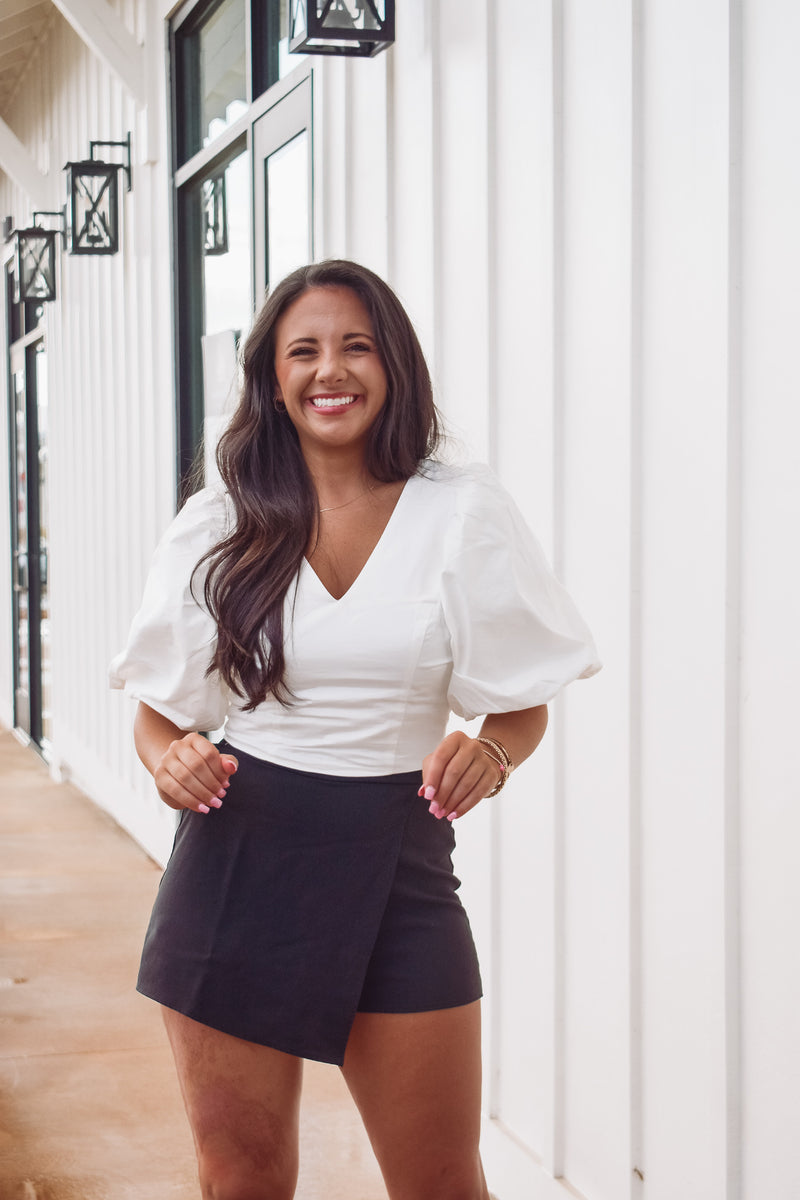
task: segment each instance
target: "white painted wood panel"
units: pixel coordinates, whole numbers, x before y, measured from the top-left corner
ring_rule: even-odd
[[[487,164],[488,158],[488,72],[486,30],[489,17],[487,0],[443,0],[433,7],[433,37],[439,56],[433,95],[435,202],[434,218],[438,244],[434,246],[435,270],[439,271],[435,333],[437,349],[436,376],[439,403],[448,418],[449,425],[468,455],[485,458],[489,444],[489,296]]]
[[[388,269],[387,79],[387,56],[383,54],[364,63],[352,60],[348,65],[350,113],[349,128],[351,133],[347,188],[348,254],[386,278]]]
[[[723,861],[725,822],[724,770],[727,389],[728,33],[726,4],[655,3],[648,5],[644,22],[644,279],[642,560],[643,564],[642,721],[643,802],[642,806],[643,1162],[647,1196],[657,1200],[720,1200],[725,1194],[724,876]]]
[[[763,1195],[800,1195],[800,1149],[795,1132],[800,1128],[800,966],[796,952],[800,898],[796,829],[800,772],[797,682],[800,667],[798,531],[800,524],[798,473],[800,367],[796,336],[800,325],[800,231],[796,217],[800,200],[800,160],[793,150],[800,135],[800,81],[796,67],[800,43],[800,9],[777,0],[743,5],[743,216],[742,325],[746,335],[742,353],[743,463],[742,479],[741,882],[741,985],[742,1037],[741,1195],[746,1200]]]
[[[318,204],[318,223],[321,227],[321,244],[317,249],[318,257],[347,257],[350,253],[348,242],[347,194],[350,129],[348,122],[350,111],[350,87],[346,61],[341,58],[321,63],[317,76],[321,83],[315,90],[316,113],[319,117],[315,139],[318,168],[315,184],[315,200]]]
[[[433,118],[433,102],[437,47],[434,18],[427,0],[407,0],[397,13],[398,39],[387,61],[388,176],[389,260],[389,278],[411,315],[434,377],[437,363],[435,337],[437,281],[434,253],[437,224],[436,162],[436,134]]]
[[[586,1196],[626,1196],[631,1178],[629,1115],[629,808],[628,777],[630,514],[632,311],[633,21],[630,0],[611,0],[600,6],[585,0],[564,5],[562,51],[562,141],[563,171],[561,241],[560,388],[556,394],[557,416],[557,567],[580,607],[587,611],[606,667],[597,680],[571,688],[558,709],[557,798],[563,809],[563,940],[564,1002],[563,1167],[565,1176]]]
[[[549,4],[535,4],[523,11],[507,9],[498,15],[490,48],[491,125],[489,130],[490,310],[490,444],[493,462],[507,480],[528,519],[551,555],[553,543],[553,95],[552,24]],[[558,1070],[552,1034],[555,1026],[553,761],[551,736],[533,761],[521,769],[494,810],[495,848],[493,1019],[491,1111],[502,1129],[548,1161],[552,1159],[553,1074]]]

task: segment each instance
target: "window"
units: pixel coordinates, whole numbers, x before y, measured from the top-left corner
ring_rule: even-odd
[[[36,302],[14,303],[13,266],[6,268],[6,296],[10,430],[9,442],[12,497],[12,597],[14,689],[14,725],[46,754],[51,736],[50,695],[51,691],[48,562],[48,423],[47,381],[44,334],[42,329],[43,305]]]
[[[288,0],[204,0],[184,7],[170,23],[172,67],[176,348],[176,382],[178,406],[179,489],[183,494],[200,484],[204,473],[213,468],[213,448],[236,386],[238,342],[251,323],[255,297],[261,294],[267,280],[262,266],[265,230],[269,229],[267,247],[275,269],[294,266],[310,257],[311,167],[310,72],[303,57],[288,54]],[[268,139],[272,157],[266,175],[262,160],[263,131],[287,105],[293,114],[291,126],[278,142]],[[298,124],[297,100],[290,97],[304,85],[307,98]],[[202,464],[197,452],[204,446]]]

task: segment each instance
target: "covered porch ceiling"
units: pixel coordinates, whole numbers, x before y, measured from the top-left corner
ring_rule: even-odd
[[[43,35],[56,10],[50,0],[0,0],[0,117],[7,119],[11,103],[15,95],[39,40]]]

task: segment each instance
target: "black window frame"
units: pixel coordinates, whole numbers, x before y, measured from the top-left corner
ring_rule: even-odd
[[[198,462],[201,453],[204,412],[202,346],[199,334],[204,324],[204,295],[201,214],[193,199],[193,190],[202,186],[202,181],[225,170],[228,164],[246,149],[251,161],[250,207],[253,212],[252,160],[253,126],[261,116],[313,74],[307,58],[298,55],[298,65],[282,79],[278,79],[279,67],[280,0],[245,0],[247,110],[222,131],[209,144],[182,160],[182,153],[186,146],[184,124],[188,117],[199,127],[198,107],[202,102],[198,94],[182,95],[181,80],[192,66],[190,45],[196,46],[195,36],[224,0],[189,0],[169,21],[170,89],[171,106],[170,133],[170,159],[172,166],[171,238],[173,267],[174,380],[176,400],[176,488],[178,505],[201,483]],[[251,228],[251,305],[255,297],[254,257]]]

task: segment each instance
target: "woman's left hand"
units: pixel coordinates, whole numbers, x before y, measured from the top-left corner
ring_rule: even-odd
[[[498,784],[502,767],[487,754],[482,744],[460,730],[447,735],[433,752],[423,760],[423,785],[418,794],[431,802],[430,811],[436,818],[452,820],[470,810]]]

